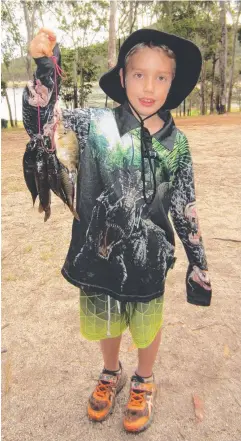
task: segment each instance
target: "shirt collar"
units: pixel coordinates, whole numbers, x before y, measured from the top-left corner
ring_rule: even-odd
[[[154,138],[167,148],[168,150],[172,150],[174,145],[177,130],[171,114],[169,111],[163,111],[161,110],[157,113],[164,122],[163,127],[159,131],[152,135],[152,138]],[[122,105],[115,108],[114,111],[115,117],[120,135],[121,137],[132,130],[136,128],[140,127],[140,123],[138,119],[134,115],[131,110],[129,105],[127,102]]]

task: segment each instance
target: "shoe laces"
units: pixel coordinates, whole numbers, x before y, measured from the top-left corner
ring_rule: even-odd
[[[129,402],[130,406],[137,407],[141,407],[145,399],[144,394],[145,396],[145,392],[136,392],[133,390],[131,390],[130,396],[130,400]]]
[[[95,394],[100,398],[105,398],[108,393],[110,392],[111,384],[109,383],[105,383],[101,381],[99,381],[98,385],[96,387]]]

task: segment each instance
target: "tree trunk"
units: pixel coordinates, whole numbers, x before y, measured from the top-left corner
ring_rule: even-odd
[[[218,113],[222,114],[226,113],[226,77],[227,55],[227,38],[226,15],[226,8],[225,1],[221,1],[219,2],[220,6],[220,14],[221,32],[221,36],[220,59],[220,64],[219,62],[220,68],[220,112]]]
[[[133,24],[132,25],[133,21],[133,1],[130,1],[129,3],[130,7],[129,14],[129,34],[133,33],[132,32]]]
[[[239,112],[241,112],[241,89],[239,89],[238,94],[238,100],[239,108]]]
[[[188,114],[188,116],[191,116],[192,106],[192,99],[190,95],[189,101]]]
[[[227,111],[230,112],[231,110],[232,91],[233,87],[233,81],[234,67],[235,61],[236,43],[237,35],[239,24],[239,18],[241,11],[241,2],[239,2],[239,7],[237,13],[237,18],[234,29],[233,41],[232,54],[232,60],[230,70],[229,83],[228,96],[228,100]]]
[[[109,31],[108,52],[108,69],[110,69],[115,66],[116,62],[116,32],[117,12],[117,0],[113,0],[111,1],[110,2],[110,6],[109,27]],[[106,99],[106,108],[107,106],[108,96]]]
[[[13,89],[14,106],[15,126],[16,128],[18,125],[17,121],[17,117],[16,100],[15,84],[14,69],[14,60],[13,60],[12,64],[12,68],[11,75],[8,69],[8,71],[12,79]]]
[[[15,127],[19,126],[18,125],[17,121],[17,117],[16,102],[16,98],[15,85],[15,81],[13,84],[13,89],[14,103],[14,107],[15,123]]]
[[[74,109],[78,107],[78,103],[77,84],[77,63],[78,59],[77,48],[75,51],[75,56],[73,64],[73,70],[74,84],[73,97],[74,105]]]
[[[14,127],[14,125],[13,121],[11,108],[8,96],[7,89],[5,89],[5,93],[7,105],[8,107],[9,115],[10,123],[11,127]]]
[[[136,21],[137,15],[137,11],[139,3],[138,1],[132,1],[128,2],[130,3],[129,20],[129,33],[130,35],[133,31],[134,25]],[[134,9],[133,6],[133,5],[135,5]]]
[[[211,86],[210,103],[210,114],[213,114],[214,112],[214,92],[215,74],[215,68],[217,60],[216,55],[215,57],[215,53],[212,58],[212,64],[211,81]]]
[[[80,107],[83,108],[84,108],[84,78],[83,67],[81,67],[80,74]]]
[[[116,62],[116,27],[117,7],[117,2],[116,0],[112,0],[111,2],[110,0],[110,7],[109,28],[109,32],[108,53],[108,69],[110,69],[115,66]]]
[[[201,99],[200,108],[201,115],[205,115],[206,106],[205,103],[205,89],[206,71],[206,60],[203,61],[203,62],[201,74],[200,92]]]
[[[218,86],[216,91],[215,100],[215,105],[217,113],[220,114],[220,86]]]
[[[33,9],[32,14],[30,19],[30,11],[28,10],[27,3],[26,1],[21,1],[23,8],[25,21],[27,32],[27,46],[28,48],[30,43],[33,38],[35,21],[35,13],[37,8],[36,5],[33,5]],[[27,53],[26,60],[26,67],[29,80],[30,79],[32,79],[31,57],[31,56]]]

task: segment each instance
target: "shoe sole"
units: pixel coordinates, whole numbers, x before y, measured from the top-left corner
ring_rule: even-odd
[[[114,397],[112,405],[108,413],[101,419],[95,419],[88,415],[89,420],[95,423],[102,422],[104,421],[113,413],[115,405],[116,397],[121,391],[125,385],[127,381],[127,374],[124,372],[123,371],[120,381],[119,379],[119,384],[116,389],[116,393]]]

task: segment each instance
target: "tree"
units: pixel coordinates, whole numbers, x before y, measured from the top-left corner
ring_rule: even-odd
[[[25,0],[21,0],[20,2],[23,8],[25,24],[26,24],[27,35],[27,39],[26,43],[28,48],[30,44],[30,43],[34,36],[35,27],[36,21],[36,13],[37,9],[39,6],[39,2],[34,2]],[[27,51],[26,60],[26,64],[28,76],[29,79],[33,78],[32,77],[31,61],[31,56]]]
[[[219,113],[221,114],[226,113],[226,79],[227,57],[227,37],[226,14],[226,8],[225,1],[221,1],[219,2],[220,8],[220,13],[221,35],[220,57],[219,61],[220,77],[220,96]]]
[[[238,31],[239,23],[239,19],[241,12],[241,1],[239,1],[237,10],[236,15],[236,20],[233,31],[233,40],[232,53],[232,57],[230,69],[229,81],[228,96],[228,100],[227,111],[230,112],[231,110],[232,93],[233,89],[234,68],[235,62],[236,44]]]
[[[220,36],[219,16],[219,12],[217,8],[217,4],[214,2],[206,2],[206,4],[202,6],[197,18],[196,32],[198,37],[196,41],[202,53],[203,62],[200,80],[200,95],[201,101],[200,106],[201,114],[206,114],[208,106],[208,98],[210,98],[210,113],[213,113],[214,109],[214,98],[215,76],[215,69],[218,58],[218,52]]]
[[[41,16],[44,5],[44,1],[32,1],[28,0],[12,1],[10,2],[6,0],[2,2],[1,19],[2,17],[3,40],[9,44],[13,44],[15,47],[15,53],[17,48],[21,55],[25,59],[27,75],[30,80],[32,78],[31,59],[28,53],[28,47],[34,35],[34,33],[37,27],[37,14]],[[27,34],[27,38],[24,37],[21,27],[23,22],[25,23]]]
[[[216,64],[218,60],[218,56],[216,54],[216,50],[212,55],[212,60],[211,58],[212,66],[211,74],[210,78],[211,84],[210,101],[210,114],[214,113],[214,96],[215,78],[215,72]]]
[[[14,125],[13,121],[11,108],[8,96],[7,90],[7,86],[5,81],[1,80],[1,95],[4,97],[6,97],[6,100],[8,108],[10,121],[11,127],[14,127]]]
[[[15,80],[13,70],[10,68],[13,67],[13,53],[14,49],[11,43],[11,40],[6,40],[2,42],[3,62],[7,70],[9,76],[11,77],[13,86],[14,107],[15,121],[15,125],[17,128],[17,116],[16,103],[15,84]],[[4,80],[2,83],[3,85],[2,90],[6,99],[9,112],[10,122],[10,123],[13,128],[13,121],[11,108],[9,99],[7,91],[7,86]]]
[[[60,3],[56,1],[49,3],[49,10],[57,18],[59,25],[59,29],[65,32],[65,37],[71,41],[71,46],[73,50],[72,63],[73,90],[74,104],[75,109],[79,105],[83,106],[86,99],[91,91],[92,85],[89,79],[94,79],[96,74],[97,68],[94,64],[90,54],[86,49],[90,46],[98,32],[106,25],[107,19],[107,10],[109,3],[103,0],[97,1],[91,1],[69,1]]]
[[[111,2],[110,0],[110,8],[109,27],[109,31],[108,52],[108,69],[113,68],[116,63],[116,30],[117,10],[117,2],[116,0],[112,0]]]

